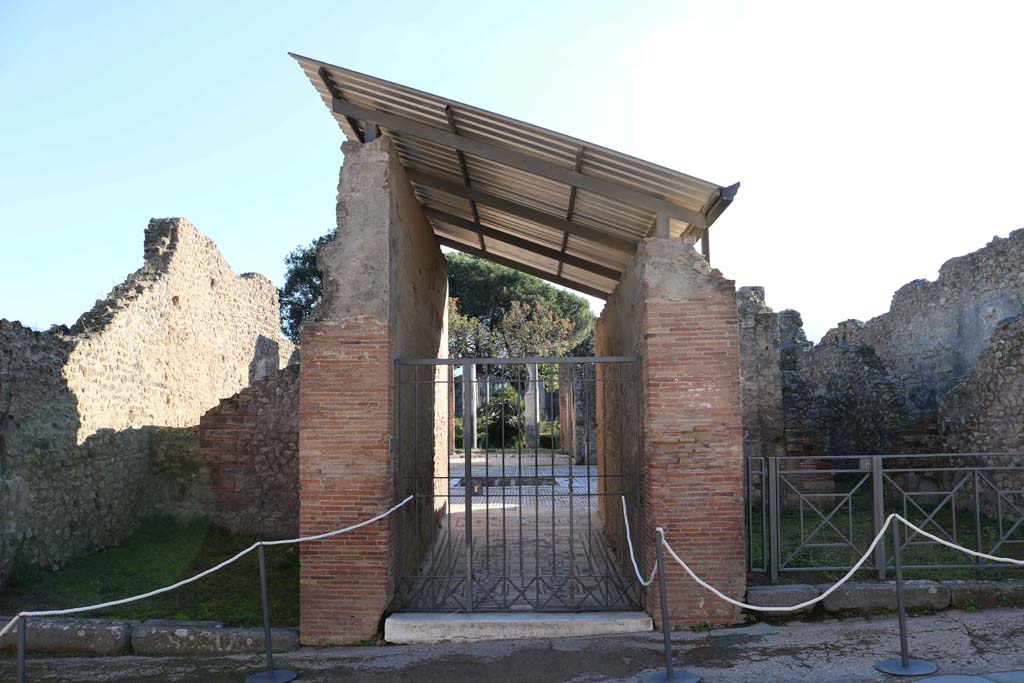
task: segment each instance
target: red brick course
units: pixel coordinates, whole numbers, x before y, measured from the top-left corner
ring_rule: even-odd
[[[392,505],[394,486],[387,439],[390,431],[390,384],[392,372],[387,322],[361,315],[343,323],[322,322],[308,324],[303,328],[299,419],[300,531],[302,535],[317,534],[350,525],[376,515]],[[351,643],[376,636],[380,618],[391,599],[392,520],[386,519],[352,533],[300,546],[301,568],[300,592],[302,644],[309,645]]]
[[[741,599],[745,590],[744,528],[742,472],[742,427],[740,414],[738,316],[733,282],[719,279],[717,289],[683,301],[665,301],[649,294],[643,308],[644,447],[642,496],[643,516],[642,551],[645,567],[655,566],[654,530],[660,524],[677,553],[703,578],[727,594]],[[688,627],[702,623],[723,624],[738,622],[740,611],[700,588],[669,557],[667,570],[671,627]],[[646,606],[660,626],[657,581],[646,593]]]

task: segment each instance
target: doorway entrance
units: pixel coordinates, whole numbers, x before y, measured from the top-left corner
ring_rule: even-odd
[[[638,384],[639,362],[635,357],[529,358],[507,359],[433,359],[396,361],[395,432],[397,499],[413,494],[416,500],[402,510],[398,519],[396,593],[404,611],[598,611],[639,609],[641,597],[625,544],[626,523],[621,502],[625,497],[631,534],[639,534],[640,441]]]

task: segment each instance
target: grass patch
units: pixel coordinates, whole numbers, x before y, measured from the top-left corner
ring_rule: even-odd
[[[145,521],[139,529],[117,546],[95,554],[74,560],[58,571],[33,569],[17,571],[11,578],[9,587],[0,591],[0,613],[11,614],[24,610],[60,609],[108,601],[147,592],[180,581],[219,563],[252,544],[257,538],[235,536],[207,522],[181,524],[170,518],[154,518]],[[118,607],[86,613],[80,616],[133,619],[216,620],[232,626],[257,626],[262,624],[257,554],[254,550],[228,567],[175,591]],[[297,547],[289,545],[266,547],[269,597],[274,626],[298,626],[299,561]]]

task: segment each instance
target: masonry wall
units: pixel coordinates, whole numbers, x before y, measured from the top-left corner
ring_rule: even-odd
[[[734,285],[708,266],[689,241],[646,239],[609,299],[596,327],[595,340],[599,354],[640,354],[642,358],[642,419],[641,546],[644,571],[655,563],[654,528],[662,525],[670,542],[700,575],[729,594],[739,596],[745,589],[742,473],[743,455],[740,401],[738,318]],[[669,581],[671,623],[677,628],[703,623],[731,623],[738,620],[739,612],[721,601],[712,600],[680,572],[672,572]],[[657,619],[657,587],[646,590],[645,603]]]
[[[423,496],[401,513],[351,534],[301,547],[301,630],[303,643],[315,645],[349,643],[375,636],[382,615],[392,603],[397,549],[415,547],[416,530],[432,532],[433,511],[429,507],[432,476],[409,477],[410,470],[425,476],[428,469],[445,466],[448,440],[449,399],[440,389],[413,411],[440,428],[421,438],[406,431],[395,435],[395,358],[431,358],[446,354],[447,271],[443,256],[405,177],[390,139],[384,137],[367,144],[345,143],[338,202],[338,236],[320,255],[319,264],[324,273],[324,297],[315,321],[303,328],[303,356],[300,373],[300,531],[305,535],[343,527],[376,515],[413,492]],[[416,558],[406,553],[399,562],[414,563]],[[397,398],[409,410],[408,397]]]
[[[979,356],[974,369],[964,381],[945,394],[939,406],[939,420],[942,437],[949,451],[957,453],[1014,453],[1019,455],[1011,458],[993,456],[969,459],[994,468],[1021,467],[1024,463],[1024,315],[1002,321],[995,329],[989,345]],[[1018,520],[1024,485],[1024,477],[1017,471],[997,469],[985,472],[987,494],[980,497],[981,506],[986,513],[996,516],[1000,508],[999,501],[992,486],[1002,490],[1007,497],[1001,508],[1007,520]]]
[[[152,219],[144,236],[144,265],[70,327],[40,334],[4,320],[0,325],[0,474],[3,488],[3,537],[0,541],[0,576],[15,562],[54,568],[71,558],[118,542],[148,515],[166,512],[189,518],[210,513],[209,484],[198,460],[195,425],[206,410],[290,358],[294,346],[280,337],[276,289],[259,275],[235,276],[213,243],[184,219]]]
[[[297,536],[299,530],[298,437],[299,366],[294,364],[262,378],[232,397],[223,400],[201,418],[199,426],[199,460],[208,472],[212,491],[214,523],[234,533],[267,538],[285,538]]]
[[[889,312],[863,323],[851,320],[842,332],[846,341],[868,344],[892,371],[894,379],[905,389],[909,410],[917,412],[933,412],[944,394],[969,374],[1000,321],[1024,313],[1024,228],[1013,232],[1005,239],[996,237],[982,249],[947,261],[941,268],[936,281],[914,280],[901,288],[894,294]]]
[[[766,305],[764,289],[760,287],[742,287],[736,292],[739,320],[740,368],[741,394],[743,409],[743,444],[745,457],[772,457],[785,454],[785,428],[781,369],[779,319],[775,312]]]

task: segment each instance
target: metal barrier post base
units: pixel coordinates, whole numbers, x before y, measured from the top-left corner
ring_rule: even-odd
[[[874,664],[874,668],[884,673],[896,676],[919,676],[933,673],[938,670],[938,666],[934,663],[923,660],[911,659],[907,660],[907,665],[904,667],[902,658],[898,657],[879,661]]]
[[[279,669],[275,669],[272,673],[267,671],[263,671],[249,676],[245,679],[245,683],[287,683],[297,678],[298,674],[294,671]]]
[[[643,683],[699,683],[701,679],[699,676],[693,673],[684,671],[673,671],[671,678],[668,678],[665,670],[658,670],[642,675],[639,680]]]

